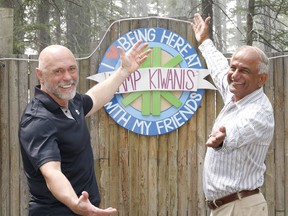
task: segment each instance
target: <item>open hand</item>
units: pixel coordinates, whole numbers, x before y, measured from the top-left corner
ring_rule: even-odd
[[[205,40],[209,38],[209,23],[211,19],[211,17],[207,17],[205,20],[205,22],[199,13],[196,13],[194,16],[194,22],[191,23],[193,29],[195,34],[196,40],[201,44]]]
[[[211,134],[210,134],[206,143],[207,148],[208,147],[217,148],[221,147],[223,143],[226,136],[226,128],[224,127],[220,127],[220,128]]]
[[[89,194],[85,191],[83,191],[81,196],[79,197],[78,204],[74,212],[80,215],[87,216],[106,216],[117,212],[117,210],[116,209],[111,207],[104,209],[97,208],[96,206],[92,205],[89,199]]]
[[[131,49],[126,53],[125,52],[122,47],[119,46],[117,47],[120,51],[120,56],[122,63],[121,68],[122,66],[122,70],[125,74],[124,75],[128,76],[132,73],[136,71],[140,66],[147,58],[148,54],[152,52],[151,48],[146,50],[147,46],[148,48],[148,43],[146,43],[141,46],[140,45],[142,44],[142,40],[139,40],[139,41],[135,43]]]

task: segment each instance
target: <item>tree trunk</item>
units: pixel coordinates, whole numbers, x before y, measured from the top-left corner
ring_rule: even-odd
[[[13,2],[10,0],[0,0],[0,7],[3,8],[13,8]]]
[[[66,3],[66,9],[67,39],[67,47],[74,53],[81,54],[85,54],[89,53],[90,49],[91,24],[90,17],[90,1],[85,0],[80,0],[75,3],[68,1]]]
[[[48,45],[50,45],[51,41],[49,26],[49,18],[50,18],[49,14],[50,8],[50,4],[47,4],[46,0],[41,0],[38,5],[37,18],[40,28],[38,33],[38,52],[40,52]]]
[[[249,0],[248,5],[247,22],[247,26],[246,43],[248,45],[252,45],[253,43],[253,24],[255,12],[255,0]]]
[[[244,39],[242,35],[243,33],[243,27],[242,22],[243,18],[242,16],[243,14],[240,9],[239,11],[236,12],[236,19],[238,31],[237,29],[236,34],[236,39],[237,47],[241,47],[239,46],[243,45],[244,41],[243,41]],[[236,2],[236,6],[237,8],[241,8],[243,4],[243,1],[241,0],[237,0]]]
[[[14,17],[13,42],[13,53],[16,54],[23,54],[25,50],[21,47],[19,46],[19,42],[24,38],[24,34],[19,28],[19,26],[24,26],[24,11],[22,7],[21,8],[20,0],[0,0],[0,6],[4,8],[13,8],[14,10]]]
[[[215,38],[218,50],[222,52],[223,52],[222,34],[222,24],[226,25],[222,21],[222,14],[220,8],[220,2],[219,0],[215,0],[215,4],[217,5],[214,9],[214,18],[215,32],[216,36]]]
[[[2,55],[12,54],[13,50],[13,14],[14,10],[11,8],[0,8],[0,27],[6,31],[0,31],[0,56]],[[1,68],[1,63],[0,66]]]
[[[213,5],[212,7],[213,1],[211,0],[202,0],[202,13],[203,19],[204,19],[209,16],[213,18]],[[209,31],[209,36],[212,41],[213,39],[213,19],[210,20]]]
[[[270,8],[269,8],[266,6],[266,8],[262,9],[267,11],[265,11],[267,15],[268,16],[265,16],[263,20],[264,28],[264,39],[265,37],[267,41],[271,41],[272,44],[272,34],[273,30],[271,26],[272,26],[271,19],[272,15],[271,17],[271,12]],[[269,46],[266,44],[264,44],[264,49],[266,53],[268,53],[272,51],[271,46]]]

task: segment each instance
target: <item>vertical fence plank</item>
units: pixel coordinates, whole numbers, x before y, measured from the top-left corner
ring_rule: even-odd
[[[139,190],[140,192],[139,183],[140,179],[139,178],[140,173],[139,166],[139,146],[140,144],[139,139],[139,135],[134,133],[129,132],[128,134],[128,138],[129,158],[129,175],[128,173],[129,181],[128,183],[129,187],[128,186],[129,194],[129,214],[126,215],[133,216],[135,213],[135,215],[139,215],[139,209],[141,204],[140,199]]]
[[[198,188],[200,188],[198,191],[198,212],[197,212],[199,216],[206,215],[206,206],[204,194],[202,189],[203,187],[202,179],[202,175],[206,150],[205,144],[207,136],[206,135],[206,130],[207,130],[206,126],[205,117],[207,114],[205,109],[206,107],[206,99],[204,96],[201,103],[203,105],[198,108],[196,116],[197,120],[197,135],[196,133],[197,141],[197,158],[198,174],[197,172],[198,178]]]
[[[119,188],[121,187],[120,183],[125,184],[125,179],[119,180],[120,174],[122,171],[119,167],[122,158],[120,157],[119,159],[120,153],[120,146],[123,142],[119,143],[120,137],[118,131],[118,126],[109,120],[109,135],[110,133],[109,140],[109,163],[110,181],[109,188],[105,188],[105,190],[110,190],[109,200],[107,200],[107,204],[109,203],[110,205],[110,202],[114,204],[113,206],[119,209],[119,208],[123,202],[123,199],[120,199],[120,194],[122,194],[122,190]]]
[[[90,129],[91,145],[93,150],[94,162],[94,169],[99,189],[100,189],[100,173],[101,175],[100,166],[100,138],[99,140],[100,134],[99,126],[100,118],[100,112],[96,112],[88,118],[88,125]],[[92,45],[91,43],[91,52],[93,52],[93,54],[90,59],[90,67],[89,76],[94,74],[97,73],[98,67],[100,60],[100,48],[96,49],[98,45],[93,43]],[[89,81],[89,88],[93,87],[96,83],[97,82],[91,81]]]
[[[288,80],[288,57],[285,57],[284,60],[283,69],[284,79],[284,120],[285,124],[283,129],[285,136],[284,134],[284,139],[285,157],[284,169],[285,171],[285,186],[284,190],[285,206],[285,210],[284,215],[287,215],[288,213],[288,171],[287,173],[288,167],[288,162],[287,164],[288,158],[288,119],[288,115],[285,111],[288,110],[288,84],[287,86]]]
[[[266,159],[266,171],[264,184],[262,188],[261,189],[266,198],[268,207],[269,216],[275,216],[275,187],[271,187],[271,185],[275,185],[275,151],[274,153],[275,145],[275,135],[274,133],[274,137],[268,151]],[[274,109],[274,115],[276,112],[274,104],[274,69],[273,67],[274,63],[271,59],[270,63],[269,72],[269,77],[265,84],[264,89],[265,93],[269,99]],[[277,125],[275,125],[275,132],[277,129]]]
[[[275,115],[275,124],[282,130],[275,130],[275,143],[278,145],[275,145],[275,158],[277,158],[275,166],[275,173],[277,177],[275,182],[276,192],[275,203],[276,211],[283,212],[285,208],[285,201],[284,197],[283,188],[285,188],[284,183],[285,177],[284,179],[285,172],[283,164],[285,164],[284,157],[285,148],[284,143],[284,130],[283,132],[284,124],[284,117],[283,119],[284,113],[284,74],[282,73],[283,67],[283,59],[282,58],[278,59],[275,59],[274,70],[274,91],[275,97],[274,95],[275,109],[277,115]]]
[[[119,154],[119,163],[117,164],[113,164],[114,168],[119,170],[119,176],[116,176],[115,180],[114,181],[118,180],[118,188],[120,188],[118,195],[118,198],[120,202],[121,200],[120,207],[121,215],[129,215],[129,152],[128,135],[128,131],[123,128],[117,125],[119,135],[117,141],[120,145],[118,150]],[[135,171],[133,174],[135,175]]]
[[[197,154],[198,150],[197,133],[197,120],[196,115],[189,120],[188,125],[188,132],[187,142],[189,146],[187,155],[188,159],[187,167],[188,165],[187,181],[188,187],[187,187],[189,194],[189,205],[187,211],[188,211],[188,215],[198,215],[198,191],[202,189],[198,187],[198,180],[199,182],[198,175],[199,171],[198,170],[198,161]],[[197,115],[197,113],[194,114]]]
[[[139,196],[140,200],[139,211],[139,216],[142,216],[147,215],[148,210],[149,206],[148,193],[148,155],[149,143],[148,141],[149,137],[144,136],[140,136],[139,139],[139,143],[134,143],[134,145],[139,145],[139,168],[138,166],[139,172],[139,186],[138,184],[139,190]]]
[[[100,172],[97,177],[97,178],[99,185],[101,197],[101,207],[104,208],[108,206],[109,206],[109,190],[108,190],[110,182],[109,161],[109,138],[110,134],[109,129],[109,117],[104,108],[103,108],[98,111],[99,121],[99,135],[98,140],[99,138],[99,158]],[[101,45],[100,48],[99,56],[104,56],[105,52],[111,43],[108,37]]]
[[[24,61],[20,61],[19,64],[19,72],[20,70],[19,77],[19,85],[18,83],[19,89],[19,123],[23,112],[28,102],[28,78],[30,67],[28,62]],[[20,215],[25,216],[23,215],[28,215],[28,209],[29,193],[27,181],[24,171],[22,160],[22,159],[20,161],[20,199],[19,203],[20,209]]]
[[[21,71],[18,65],[19,61],[11,61],[9,67],[10,68],[9,73],[9,118],[10,126],[9,130],[10,142],[9,150],[10,156],[10,204],[16,203],[20,203],[19,199],[20,195],[19,193],[20,185],[19,178],[20,174],[20,170],[19,168],[20,164],[19,155],[19,148],[17,132],[18,131],[19,113],[19,102],[18,104],[20,90],[18,85],[19,81],[19,74]],[[10,208],[10,215],[19,215],[19,205]]]
[[[189,191],[187,190],[188,186],[188,180],[187,182],[188,177],[187,170],[188,172],[187,163],[187,157],[188,147],[189,143],[187,143],[187,134],[189,133],[188,128],[188,124],[184,124],[178,131],[179,131],[179,136],[178,157],[177,165],[178,169],[178,180],[177,178],[178,186],[177,199],[178,205],[177,203],[178,209],[178,215],[181,216],[185,216],[187,215],[188,203],[188,195]]]
[[[178,206],[177,205],[177,177],[178,174],[177,163],[178,141],[177,143],[178,137],[178,130],[174,131],[176,132],[170,133],[168,135],[168,144],[167,142],[168,148],[168,165],[167,163],[168,169],[168,189],[167,187],[168,195],[168,214],[171,215],[177,215]]]
[[[148,194],[148,200],[149,204],[148,215],[157,215],[158,209],[158,192],[157,194],[158,188],[158,168],[157,170],[158,162],[158,141],[156,136],[152,136],[154,137],[151,137],[149,143],[148,162],[148,187],[149,185]]]
[[[288,66],[288,57],[286,57],[282,60],[284,60],[283,69],[284,79],[284,108],[283,106],[284,112],[284,129],[283,127],[284,135],[284,146],[285,156],[284,160],[285,162],[284,166],[285,174],[284,185],[285,185],[283,193],[284,193],[284,207],[285,205],[284,214],[286,216],[288,216],[288,171],[287,173],[288,167],[288,116],[287,112],[288,108]]]
[[[1,194],[1,212],[3,216],[10,215],[10,188],[9,184],[10,180],[10,168],[9,170],[10,165],[9,142],[10,144],[9,135],[10,124],[9,119],[9,102],[8,104],[9,98],[9,61],[2,61],[0,67],[0,91],[1,95],[0,100],[0,121],[1,125],[0,126],[1,144],[0,149],[1,147],[1,180],[0,184]]]
[[[169,175],[167,166],[168,164],[168,136],[164,135],[160,135],[162,136],[159,136],[158,153],[158,191],[157,189],[158,195],[158,215],[161,216],[166,216],[168,212],[168,205],[169,207],[168,198],[168,193],[169,195],[168,186],[168,175]]]

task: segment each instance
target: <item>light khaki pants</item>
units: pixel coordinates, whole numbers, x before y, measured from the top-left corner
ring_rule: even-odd
[[[240,199],[242,200],[237,200],[230,203],[228,203],[214,210],[211,210],[211,212],[210,216],[268,216],[268,212],[267,203],[262,193],[261,193],[253,195]]]

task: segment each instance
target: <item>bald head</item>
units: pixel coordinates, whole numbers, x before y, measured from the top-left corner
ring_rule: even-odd
[[[249,54],[249,57],[257,62],[258,62],[258,73],[261,74],[268,74],[269,70],[269,60],[265,53],[263,51],[256,47],[252,46],[245,45],[237,49],[235,53],[233,54],[235,55],[239,52],[246,52],[248,57]]]
[[[55,65],[55,62],[60,62],[58,63],[69,61],[72,63],[76,64],[76,60],[75,57],[71,51],[67,48],[61,45],[51,45],[43,49],[39,55],[39,60],[38,67],[41,71],[45,72],[46,70],[50,69],[51,66]]]

